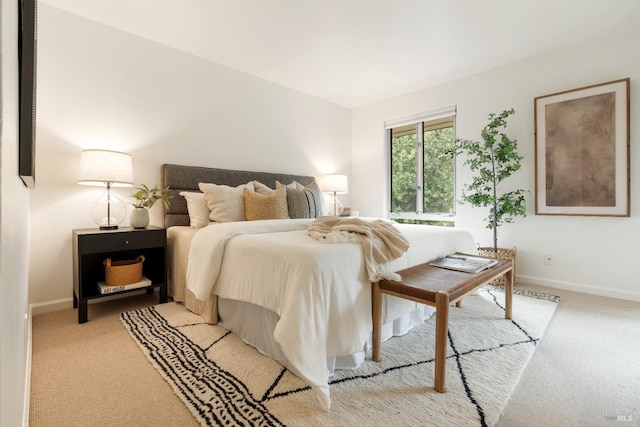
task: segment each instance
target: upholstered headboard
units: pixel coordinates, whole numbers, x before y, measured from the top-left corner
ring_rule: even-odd
[[[172,198],[170,208],[164,211],[164,227],[190,224],[185,198],[178,194],[182,191],[199,191],[198,183],[202,182],[226,185],[235,187],[253,180],[256,180],[274,189],[277,180],[285,185],[295,180],[301,184],[306,185],[312,182],[315,177],[307,176],[262,172],[243,171],[170,164],[163,164],[161,168],[162,188],[169,186]]]

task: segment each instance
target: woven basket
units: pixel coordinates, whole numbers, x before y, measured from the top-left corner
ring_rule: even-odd
[[[491,258],[502,259],[508,259],[512,260],[513,266],[512,272],[514,280],[514,285],[515,287],[516,263],[516,247],[511,249],[501,248],[497,248],[497,252],[494,252],[494,247],[482,247],[478,246],[478,255]],[[506,278],[504,274],[496,279],[492,282],[490,284],[502,286],[506,286]]]
[[[142,268],[145,257],[141,255],[134,260],[129,260],[113,261],[109,258],[105,259],[103,263],[105,267],[105,283],[109,286],[118,286],[131,284],[141,281],[143,277]]]

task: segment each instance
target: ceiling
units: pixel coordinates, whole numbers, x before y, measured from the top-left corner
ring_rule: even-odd
[[[368,0],[39,0],[44,3],[121,30],[326,100],[350,108],[356,107],[460,78],[547,52],[631,29],[640,21],[640,1],[634,0]]]

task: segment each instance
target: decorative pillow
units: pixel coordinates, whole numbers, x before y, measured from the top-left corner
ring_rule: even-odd
[[[268,195],[272,194],[275,190],[262,183],[258,181],[253,181],[254,186],[255,188],[255,192],[266,195]]]
[[[300,190],[304,189],[304,186],[296,181],[292,181],[291,183],[287,184],[286,185],[281,183],[278,181],[276,181],[276,188],[278,188],[278,186],[283,186],[287,188],[288,189],[296,189]]]
[[[191,192],[183,191],[178,194],[186,198],[188,212],[190,220],[190,226],[194,228],[200,228],[204,227],[210,223],[210,219],[209,217],[210,213],[203,193],[199,192]]]
[[[250,221],[255,220],[282,219],[289,219],[287,204],[286,191],[284,187],[280,187],[271,194],[266,195],[251,191],[245,188],[243,191],[246,219]]]
[[[209,217],[212,221],[219,222],[246,221],[243,193],[244,188],[254,191],[253,181],[248,183],[233,187],[208,183],[198,183],[199,188],[204,194],[210,214]]]
[[[315,180],[305,187],[298,183],[293,183],[286,186],[286,193],[289,217],[293,219],[298,218],[315,218],[324,215],[324,196]],[[281,189],[285,187],[280,183],[276,181],[276,187]],[[301,189],[291,188],[297,184],[302,187]]]

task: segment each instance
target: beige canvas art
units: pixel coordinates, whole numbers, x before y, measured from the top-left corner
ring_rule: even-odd
[[[629,111],[630,78],[608,82],[538,97],[534,100],[535,140],[535,198],[536,215],[571,215],[630,216],[630,164],[629,160],[630,146]]]
[[[616,206],[615,139],[615,92],[596,95],[550,104],[545,107],[546,131],[546,206]]]

